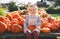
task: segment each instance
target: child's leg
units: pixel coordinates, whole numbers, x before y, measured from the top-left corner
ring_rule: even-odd
[[[26,31],[26,34],[25,32],[27,39],[31,39],[31,33],[28,31]]]
[[[35,29],[33,32],[33,35],[34,39],[38,39],[39,33],[40,35],[40,30],[39,29]]]
[[[36,31],[34,31],[33,34],[34,39],[38,39],[38,34],[40,34]]]

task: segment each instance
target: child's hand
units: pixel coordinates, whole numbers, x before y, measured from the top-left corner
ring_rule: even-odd
[[[32,32],[37,31],[39,34],[40,30],[36,28],[37,29],[33,30],[34,31]]]
[[[31,33],[31,30],[27,29],[24,29],[24,33],[28,32],[27,31]]]

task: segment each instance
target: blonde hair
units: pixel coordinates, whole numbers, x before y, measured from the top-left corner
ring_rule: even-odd
[[[35,14],[38,14],[38,7],[37,6],[33,4],[29,4],[27,10],[28,10],[32,7],[36,8],[37,9],[37,13]],[[29,13],[29,15],[30,15],[30,14]]]

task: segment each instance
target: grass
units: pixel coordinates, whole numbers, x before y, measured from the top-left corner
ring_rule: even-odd
[[[51,14],[51,16],[57,18],[55,19],[60,20],[60,14]]]

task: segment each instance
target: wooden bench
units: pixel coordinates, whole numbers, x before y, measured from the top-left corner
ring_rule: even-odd
[[[25,34],[23,33],[14,33],[16,34],[12,33],[3,33],[5,34],[0,34],[0,37],[4,39],[8,37],[25,37]],[[41,32],[39,37],[50,37],[51,38],[52,37],[56,38],[56,36],[60,36],[60,31],[56,32],[44,33]]]

